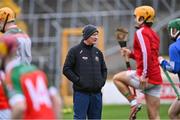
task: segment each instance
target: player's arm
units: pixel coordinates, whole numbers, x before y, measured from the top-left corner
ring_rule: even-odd
[[[16,84],[13,84],[11,77],[7,77],[6,80],[8,95],[9,100],[8,98],[8,100],[11,107],[12,115],[12,119],[21,119],[23,117],[24,111],[25,111],[27,106],[26,105],[26,101],[25,97],[22,92],[20,82],[18,81],[20,81],[18,77],[15,78],[15,77],[13,77],[14,79],[13,80],[17,81]],[[15,73],[14,75],[16,75]]]
[[[31,43],[32,45],[31,40],[28,36],[27,39],[25,42],[26,42],[25,47],[25,53],[29,63],[31,63],[32,59],[31,50]]]
[[[151,58],[151,50],[149,38],[146,32],[141,29],[142,30],[138,30],[136,33],[137,40],[140,47],[140,51],[141,51],[140,53],[142,57],[142,59],[141,57],[143,63],[142,68],[143,66],[142,71],[141,78],[146,78],[147,76],[148,61],[149,58]]]
[[[130,51],[129,58],[130,58],[134,59],[135,57],[134,56],[134,52],[132,51]]]
[[[17,90],[13,89],[8,89],[9,97],[9,103],[11,107],[12,113],[12,119],[21,119],[23,116],[24,112],[26,109],[26,103],[24,95],[18,92]]]
[[[159,62],[163,69],[168,70],[170,72],[175,73],[179,73],[180,71],[180,64],[179,57],[176,55],[178,55],[178,51],[174,45],[171,45],[169,49],[169,53],[170,61],[165,60],[164,58],[160,56],[158,59],[159,59]]]
[[[159,57],[159,62],[163,69],[164,69],[170,72],[176,73],[180,72],[180,62],[174,61],[168,61],[163,58],[164,57]]]
[[[140,48],[140,52],[142,59],[141,57],[142,61],[142,71],[141,76],[139,76],[140,83],[140,87],[143,89],[147,87],[148,83],[147,85],[148,81],[147,71],[148,67],[148,58],[151,58],[151,50],[149,38],[147,34],[148,33],[144,33],[146,32],[142,30],[144,29],[141,29],[136,32],[136,36],[134,37],[136,37],[136,41],[134,42],[138,42]]]
[[[61,114],[62,102],[59,94],[58,93],[57,89],[55,87],[51,86],[49,88],[49,92],[53,106],[53,109],[55,113],[56,117],[56,118],[60,119],[61,118]]]
[[[24,112],[26,109],[26,102],[24,96],[21,94],[14,94],[11,98],[10,96],[9,102],[11,107],[12,113],[12,119],[21,119],[23,116]],[[16,91],[11,91],[14,92]]]
[[[26,109],[26,104],[25,100],[20,100],[21,98],[19,97],[22,97],[17,95],[15,96],[13,98],[12,97],[10,101],[12,102],[10,102],[12,113],[12,119],[22,119],[24,112]]]
[[[18,37],[17,40],[19,45],[18,48],[19,46],[18,54],[20,55],[21,59],[25,59],[25,58],[29,61],[25,61],[29,63],[27,64],[30,64],[32,60],[31,49],[31,41],[29,37],[27,36],[23,37]]]

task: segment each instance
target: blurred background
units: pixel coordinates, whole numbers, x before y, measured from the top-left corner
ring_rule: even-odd
[[[128,47],[132,49],[133,37],[135,29],[134,26],[134,22],[133,11],[136,6],[143,5],[149,5],[153,7],[156,11],[156,19],[153,25],[154,30],[158,32],[161,41],[160,48],[160,55],[167,56],[168,54],[168,46],[171,42],[169,39],[167,31],[167,23],[172,19],[180,17],[180,4],[179,0],[0,0],[0,7],[7,6],[11,8],[16,12],[17,18],[17,24],[24,30],[28,33],[32,40],[32,49],[33,63],[37,65],[46,72],[50,81],[57,87],[58,87],[63,98],[65,106],[72,105],[72,91],[71,84],[62,74],[62,68],[64,61],[66,55],[69,48],[80,42],[82,38],[82,29],[84,25],[89,24],[93,24],[97,26],[100,32],[99,39],[97,46],[103,51],[108,69],[108,80],[103,90],[104,94],[103,98],[104,100],[104,104],[122,104],[127,102],[117,91],[111,80],[113,75],[118,72],[126,69],[124,61],[121,57],[119,51],[119,46],[117,43],[115,36],[115,31],[117,27],[121,26],[126,27],[129,31],[129,36]],[[162,91],[162,100],[171,102],[175,97],[175,95],[169,84],[165,82],[164,87]],[[134,69],[135,63],[131,60],[131,64]],[[177,77],[172,75],[173,79],[177,82]],[[109,99],[109,95],[114,96],[110,101]],[[166,79],[164,76],[164,82]]]

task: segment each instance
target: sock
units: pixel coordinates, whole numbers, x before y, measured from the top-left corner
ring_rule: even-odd
[[[133,94],[132,96],[130,92],[127,93],[123,95],[130,101],[131,101],[135,99],[135,96]]]
[[[131,107],[137,104],[137,100],[135,99],[130,102]]]
[[[125,97],[127,97],[131,96],[130,92],[126,92],[128,93],[124,94]]]

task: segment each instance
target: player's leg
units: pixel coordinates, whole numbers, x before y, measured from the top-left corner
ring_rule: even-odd
[[[149,119],[157,120],[160,119],[159,113],[160,103],[160,99],[156,97],[149,95],[145,95],[146,102],[147,106],[147,110]]]
[[[130,78],[127,72],[129,71],[124,71],[119,73],[118,73],[114,75],[113,80],[114,83],[118,89],[128,100],[130,103],[134,98],[134,96],[131,92],[128,86],[130,85]]]
[[[160,119],[159,113],[160,105],[160,94],[161,86],[159,85],[154,85],[153,87],[151,86],[150,85],[151,89],[150,88],[147,92],[146,90],[145,97],[145,98],[147,106],[147,110],[149,119],[157,120]]]
[[[129,119],[131,119],[131,120],[136,118],[137,111],[138,112],[141,108],[141,104],[137,103],[137,102],[134,95],[131,92],[129,88],[129,86],[130,86],[137,89],[139,88],[139,85],[140,83],[137,76],[136,75],[136,71],[132,71],[134,70],[130,71],[127,71],[121,72],[117,74],[113,77],[113,80],[116,86],[121,93],[127,98],[131,105],[131,110]]]
[[[171,105],[168,111],[169,118],[172,119],[180,119],[180,99],[178,102],[177,98]]]

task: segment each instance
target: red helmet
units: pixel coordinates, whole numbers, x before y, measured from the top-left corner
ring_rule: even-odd
[[[0,57],[1,59],[6,57],[11,54],[16,52],[18,44],[17,45],[17,41],[14,35],[6,35],[1,37],[0,38]]]

